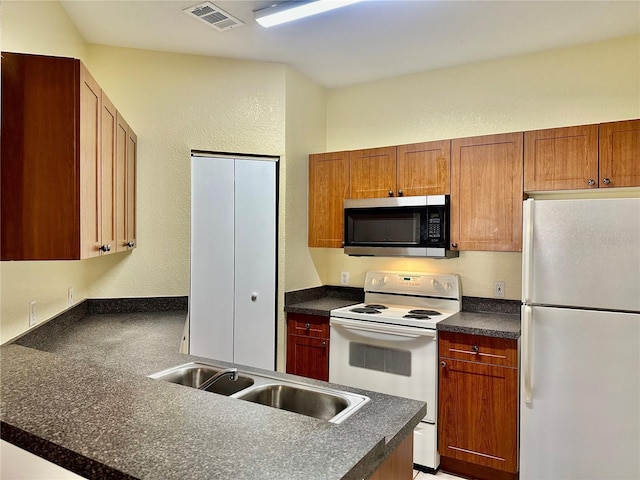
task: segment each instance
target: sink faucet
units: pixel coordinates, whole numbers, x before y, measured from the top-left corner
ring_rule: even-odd
[[[223,370],[222,370],[217,373],[208,379],[199,386],[197,389],[204,390],[212,385],[222,377],[228,374],[231,381],[236,381],[238,377],[238,368],[228,368]]]

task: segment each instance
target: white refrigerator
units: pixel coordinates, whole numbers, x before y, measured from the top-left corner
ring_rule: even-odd
[[[640,480],[640,198],[619,199],[526,200],[524,204],[523,287],[520,428],[520,480],[616,479]]]

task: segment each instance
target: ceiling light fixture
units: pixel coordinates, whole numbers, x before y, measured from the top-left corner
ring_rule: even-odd
[[[254,12],[256,21],[262,26],[267,28],[273,26],[317,14],[342,7],[362,1],[363,0],[313,0],[308,2],[288,1],[271,6]]]

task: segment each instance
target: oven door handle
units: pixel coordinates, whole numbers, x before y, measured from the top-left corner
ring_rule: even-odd
[[[358,331],[368,333],[376,333],[403,337],[408,338],[430,337],[435,339],[437,334],[436,330],[415,328],[397,325],[378,324],[373,322],[363,321],[355,321],[339,318],[332,317],[330,320],[331,325],[341,326],[348,330]]]

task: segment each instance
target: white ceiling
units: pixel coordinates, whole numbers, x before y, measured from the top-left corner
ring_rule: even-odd
[[[211,0],[214,4],[246,24],[221,33],[183,13],[181,9],[198,4],[202,0],[127,0],[99,0],[95,1],[65,0],[62,4],[86,40],[91,43],[162,51],[283,63],[291,66],[325,87],[336,87],[435,69],[586,43],[640,33],[640,0],[626,1],[509,0],[505,1],[370,0],[288,24],[266,29],[254,22],[253,11],[275,2],[267,0]]]

